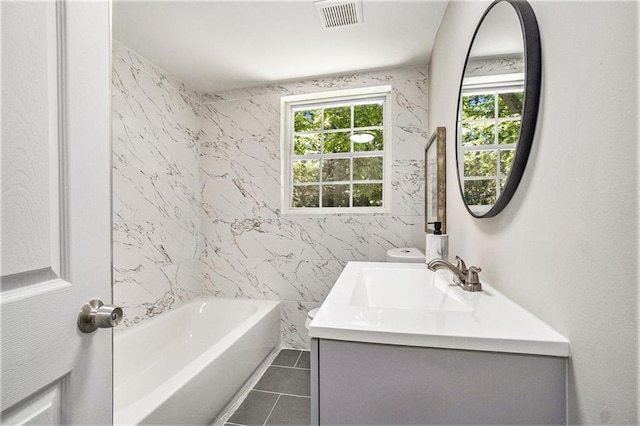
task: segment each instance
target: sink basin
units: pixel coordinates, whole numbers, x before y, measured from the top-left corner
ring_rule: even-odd
[[[401,309],[417,309],[429,311],[473,311],[472,305],[464,300],[460,295],[456,285],[448,283],[433,272],[425,268],[419,269],[400,269],[362,268],[359,273],[354,286],[351,298],[349,303],[353,306],[360,306],[376,308]]]
[[[452,282],[453,274],[445,270],[435,272],[428,270],[425,264],[362,262],[349,262],[344,269],[309,326],[310,338],[422,347],[559,356],[568,356],[570,352],[568,340],[532,314],[504,296],[486,282],[482,282],[483,291],[477,292],[467,292]]]

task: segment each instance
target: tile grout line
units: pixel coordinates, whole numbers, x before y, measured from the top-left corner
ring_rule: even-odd
[[[272,394],[288,396],[306,398],[310,398],[310,396],[294,394],[277,392],[269,391],[266,390],[252,389],[252,391],[261,392]]]
[[[274,395],[278,395],[274,403],[263,424],[263,426],[265,425],[272,414],[277,404],[282,396],[297,398],[301,398],[310,399],[310,395],[302,395],[287,393],[277,392],[266,390],[256,389],[257,381],[250,390],[249,388],[245,398],[251,392],[261,392]],[[310,371],[310,369],[296,367],[301,358],[305,351],[301,350],[295,362],[293,367],[288,366],[274,365],[273,362],[269,365],[267,367],[258,380],[259,381],[269,368],[274,367],[287,368],[285,369],[293,370]],[[227,419],[229,419],[240,408],[239,404],[234,411],[229,415]],[[245,426],[238,423],[234,423],[228,421],[224,423],[229,423],[229,425],[236,426]]]
[[[270,367],[274,367],[292,369],[299,370],[310,371],[310,369],[309,368],[295,367],[284,366],[271,364]]]
[[[278,397],[275,402],[269,413],[266,418],[263,424],[263,426],[266,426],[267,422],[279,400],[281,396],[281,394],[279,394]]]
[[[223,411],[218,417],[212,426],[222,426],[237,411],[249,394],[254,388],[260,379],[264,374],[279,352],[275,347],[274,350],[269,354],[265,360],[245,383],[239,392],[232,401]]]

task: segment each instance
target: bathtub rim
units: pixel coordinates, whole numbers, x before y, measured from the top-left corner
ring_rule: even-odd
[[[234,303],[253,303],[257,304],[258,309],[235,327],[227,334],[185,366],[179,369],[167,380],[146,395],[120,408],[116,407],[116,376],[114,370],[113,377],[114,382],[113,391],[113,424],[138,424],[166,402],[214,360],[219,357],[262,319],[266,317],[274,310],[279,309],[281,302],[274,300],[228,298],[208,297],[204,296],[193,299],[175,308],[158,315],[153,318],[168,318],[176,314],[179,309],[186,309],[191,306],[219,300],[230,301]],[[148,320],[137,326],[114,335],[114,353],[117,349],[116,345],[117,341],[129,335],[134,331],[141,332],[142,326],[149,327],[152,320]],[[277,341],[275,347],[280,346]]]

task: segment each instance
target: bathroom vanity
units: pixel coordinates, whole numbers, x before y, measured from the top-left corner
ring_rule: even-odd
[[[424,264],[349,262],[310,326],[312,342],[311,372],[312,424],[566,424],[566,371],[570,348],[568,340],[537,318],[484,283],[482,292],[468,293],[452,282],[450,272],[430,272]]]

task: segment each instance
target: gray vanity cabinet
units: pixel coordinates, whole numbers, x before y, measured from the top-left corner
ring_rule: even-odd
[[[402,346],[320,339],[313,338],[312,342],[311,373],[312,424],[331,425],[385,425],[538,424],[566,424],[566,377],[567,359],[561,357]]]

